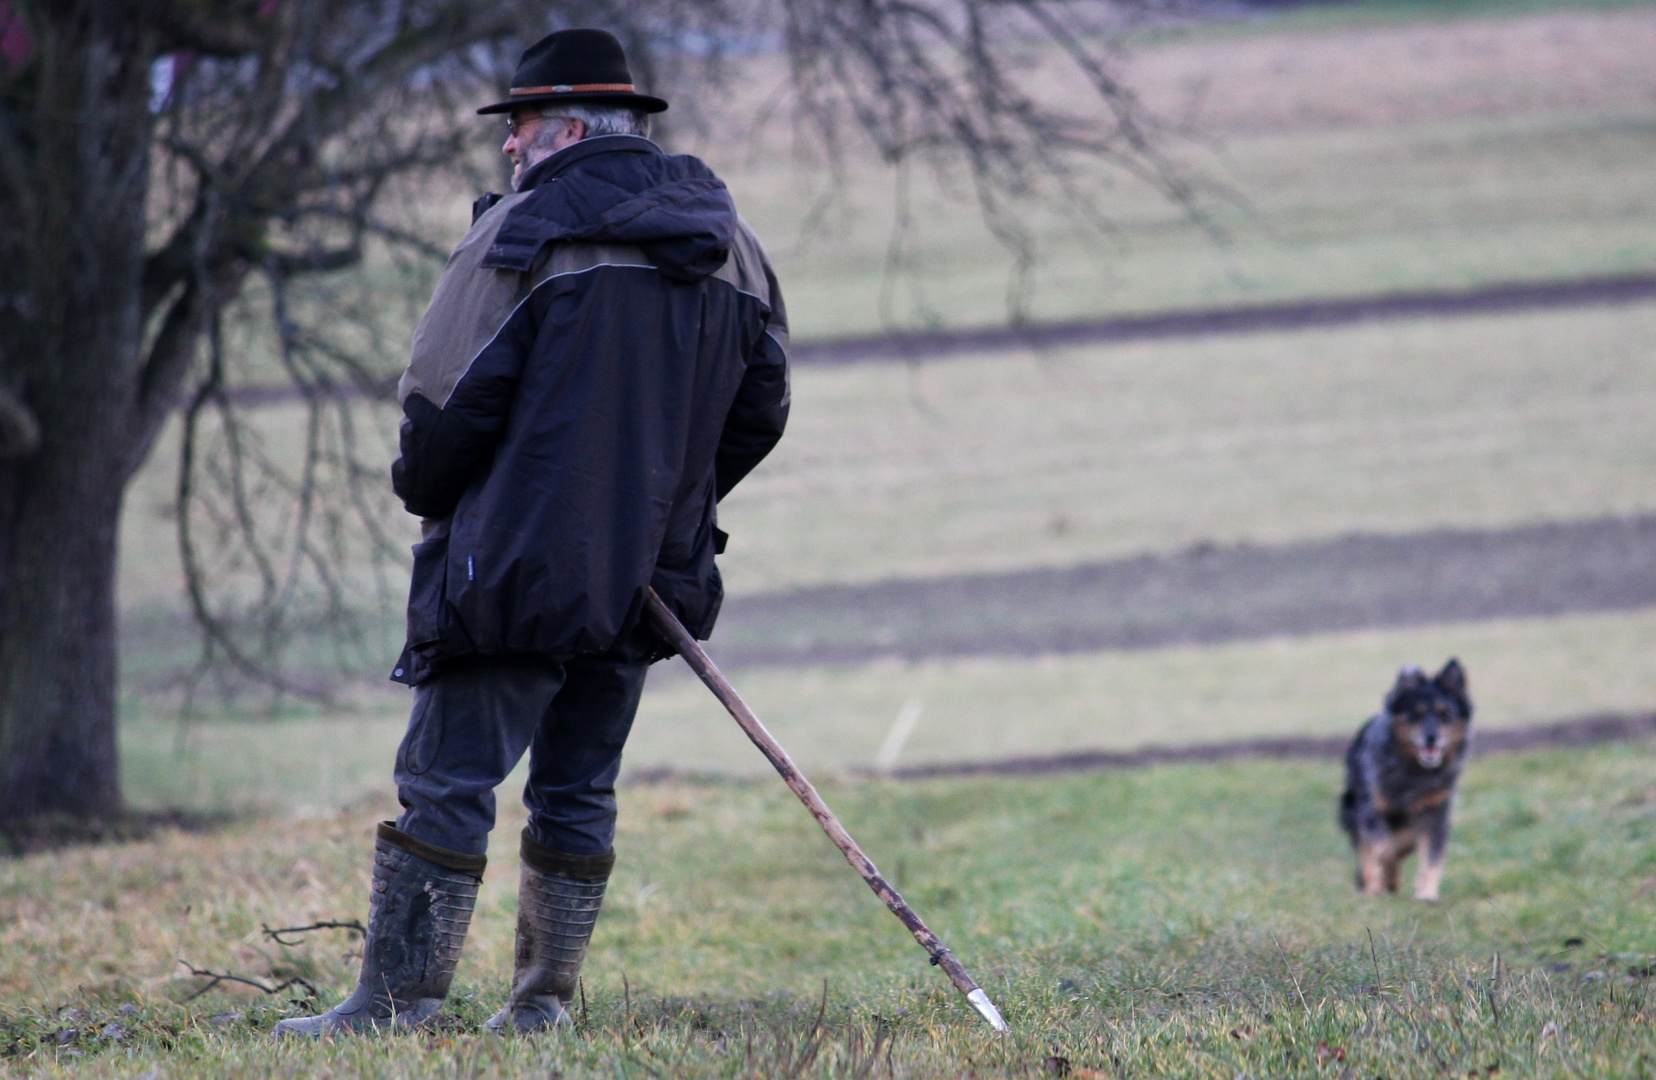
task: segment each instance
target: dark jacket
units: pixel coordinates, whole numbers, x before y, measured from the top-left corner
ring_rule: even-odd
[[[448,658],[470,655],[536,655],[554,658],[607,651],[637,626],[646,586],[653,586],[697,638],[710,634],[723,594],[715,561],[715,504],[766,455],[782,433],[789,406],[785,308],[758,240],[738,217],[723,184],[695,157],[668,155],[644,137],[603,135],[564,149],[530,169],[519,192],[481,206],[473,227],[451,256],[414,338],[411,363],[399,385],[404,417],[392,484],[409,511],[425,519],[425,540],[414,549],[407,646],[393,678],[417,684]]]

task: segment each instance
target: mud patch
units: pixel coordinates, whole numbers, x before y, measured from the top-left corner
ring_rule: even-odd
[[[831,587],[728,599],[709,650],[722,666],[745,667],[982,655],[1029,656],[1229,642],[1267,637],[1496,619],[1634,610],[1656,606],[1656,515],[1481,531],[1449,529],[1397,536],[1359,535],[1281,546],[1198,547],[1172,555],[1152,555],[1071,567]]]

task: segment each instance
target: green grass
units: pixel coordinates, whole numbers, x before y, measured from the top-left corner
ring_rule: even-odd
[[[268,1046],[262,1032],[291,1006],[247,990],[217,990],[185,1003],[199,985],[176,961],[255,977],[306,974],[334,1001],[353,977],[348,940],[320,934],[289,950],[263,940],[258,927],[361,915],[371,813],[25,858],[0,868],[0,1071],[15,1076],[199,1076],[856,1075],[876,1037],[895,1076],[1038,1076],[1048,1055],[1112,1076],[1444,1076],[1497,1066],[1501,1076],[1634,1076],[1656,1049],[1644,972],[1656,951],[1650,882],[1656,870],[1656,746],[1642,745],[1476,760],[1464,784],[1442,904],[1360,898],[1350,887],[1351,859],[1331,820],[1339,778],[1335,763],[1189,766],[1029,780],[830,784],[825,791],[851,829],[1008,1012],[1012,1038],[991,1038],[776,783],[654,786],[625,790],[619,864],[587,969],[585,1022],[566,1039],[490,1041],[477,1028],[504,993],[512,921],[511,822],[501,829],[448,1024],[436,1034],[309,1047]],[[825,1015],[818,1057],[793,1073],[787,1061],[813,1044],[818,1007]],[[94,1037],[112,1022],[124,1028],[120,1040]]]

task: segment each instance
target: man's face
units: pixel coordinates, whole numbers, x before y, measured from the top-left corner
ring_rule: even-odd
[[[585,125],[580,121],[562,117],[544,117],[538,110],[525,107],[513,110],[507,121],[508,136],[501,149],[514,164],[513,185],[515,189],[521,180],[523,172],[556,151],[580,141],[585,133]]]

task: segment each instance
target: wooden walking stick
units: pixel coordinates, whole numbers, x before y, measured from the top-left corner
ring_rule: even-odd
[[[995,1005],[950,951],[881,874],[787,754],[687,630],[651,589],[647,590],[646,610],[651,621],[733,716],[738,724],[774,767],[858,873],[928,953],[934,966],[940,966],[970,1004],[998,1032],[1008,1032],[1008,1026]]]

